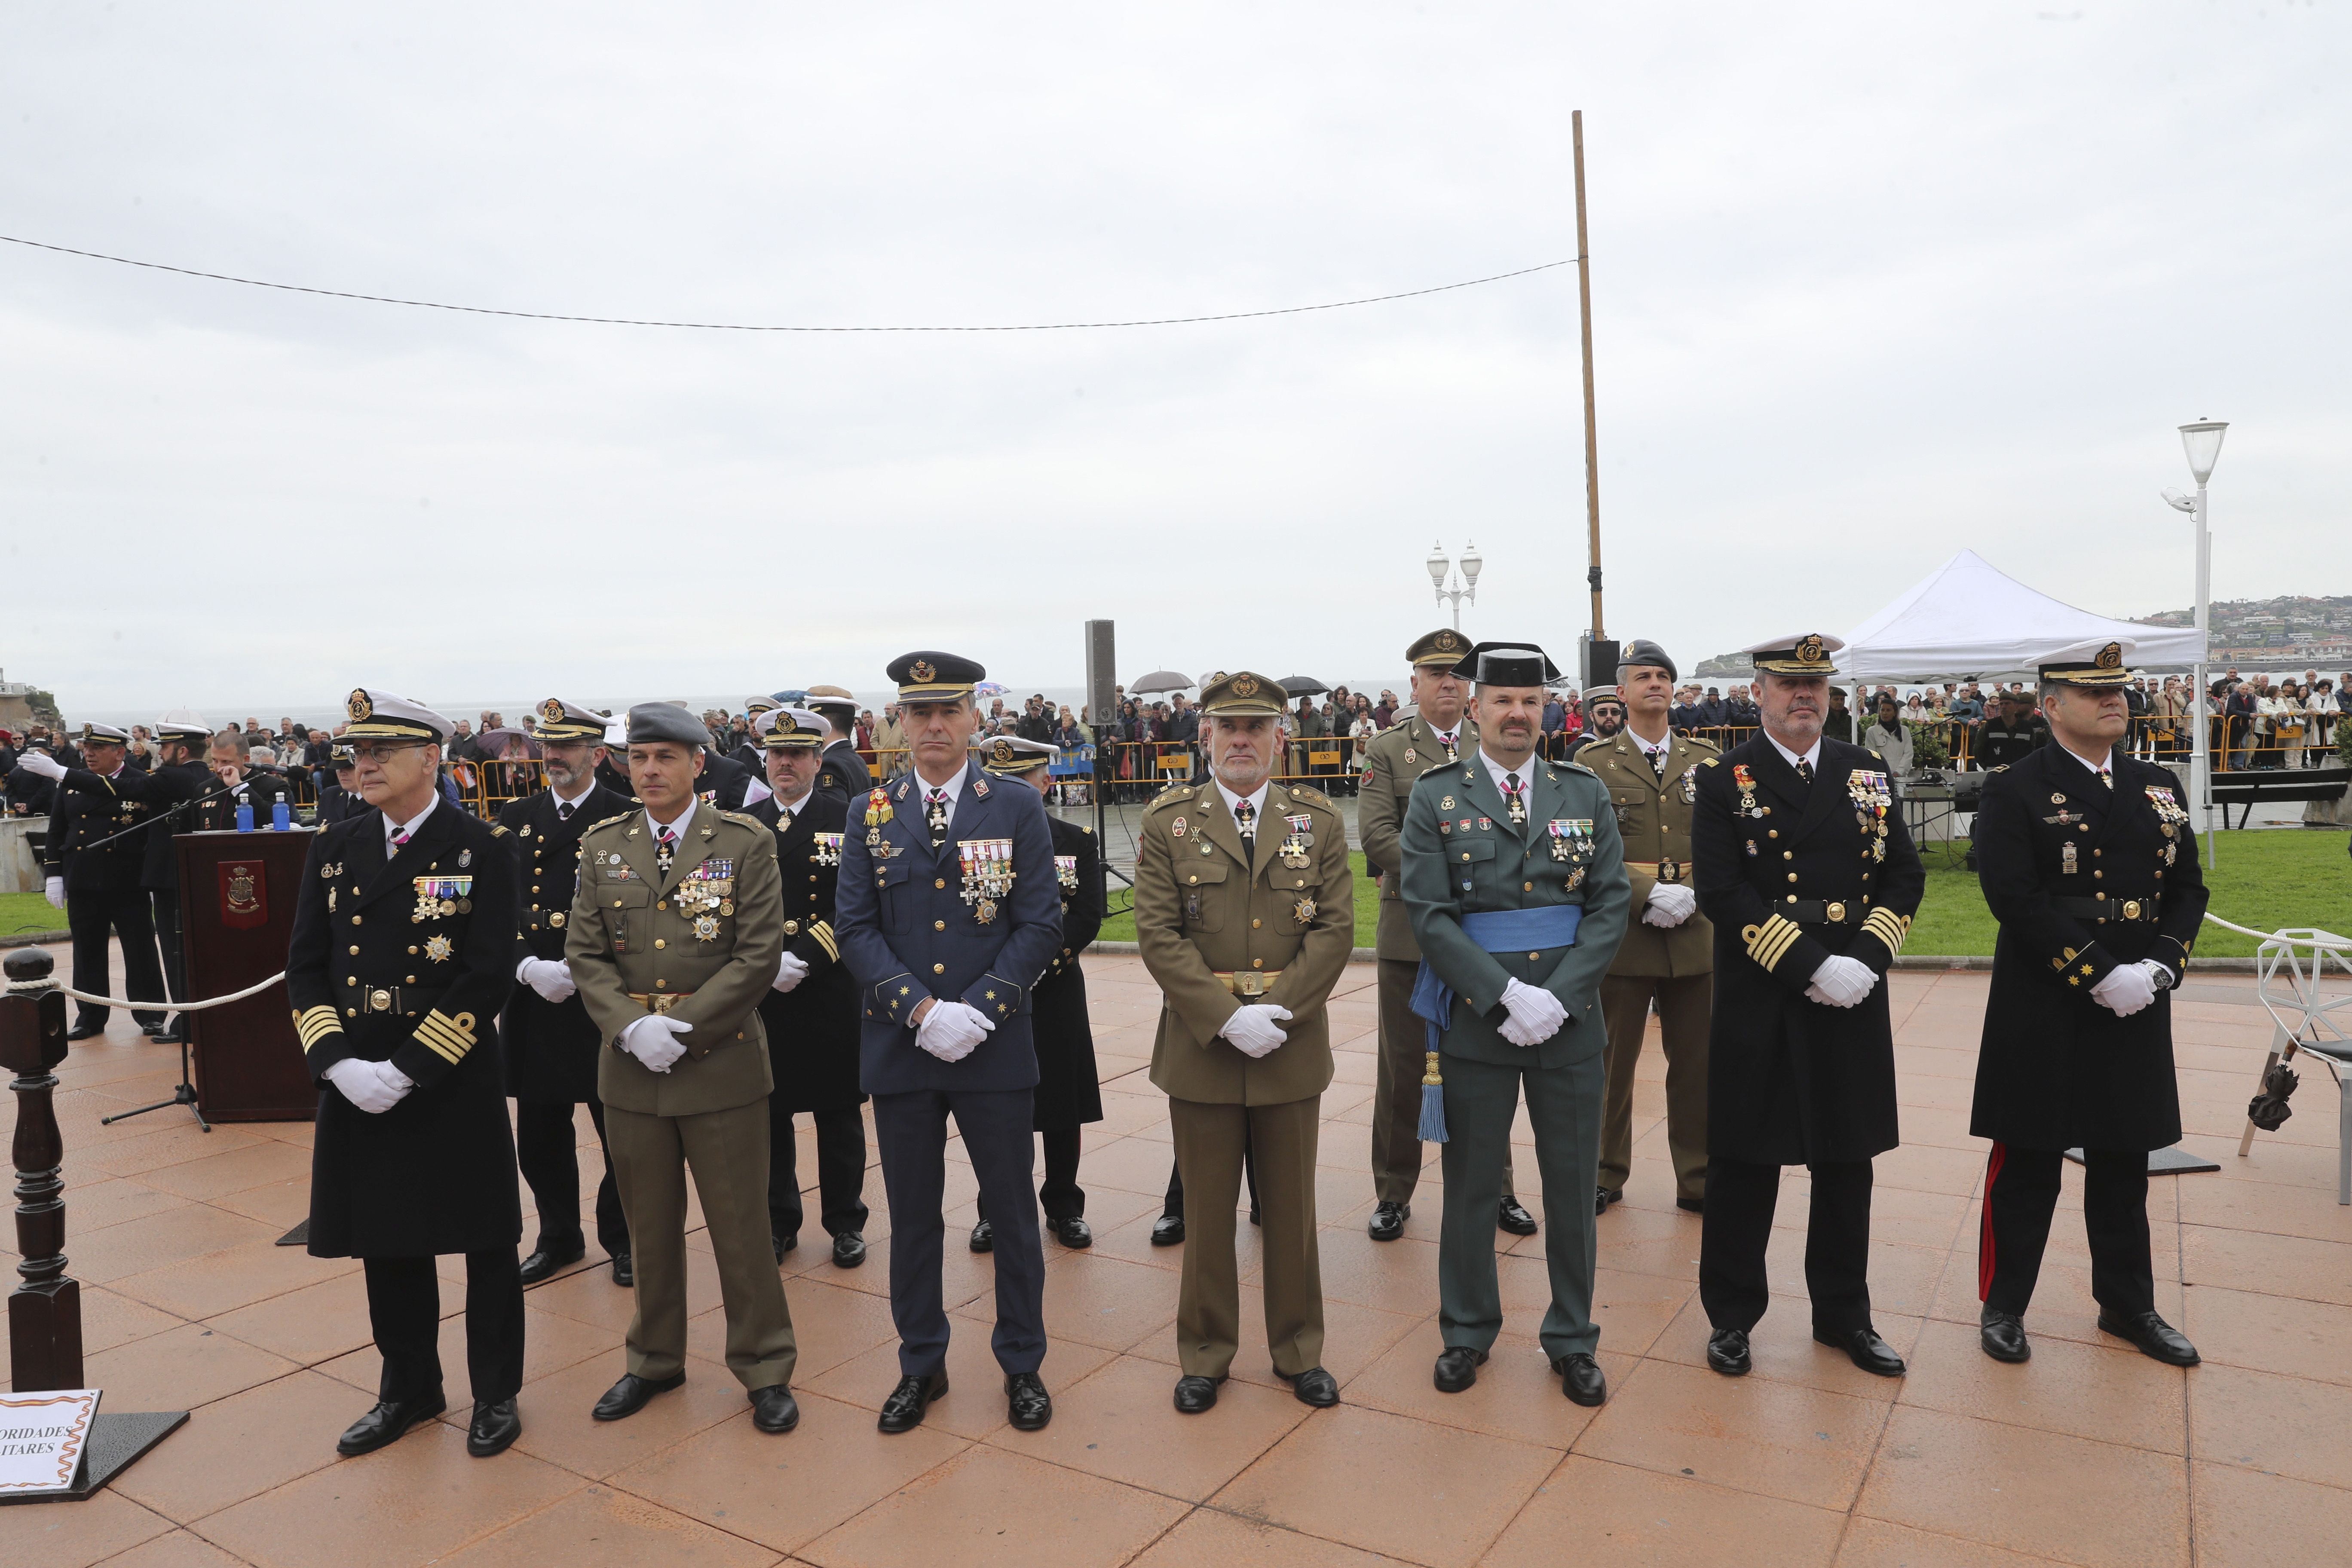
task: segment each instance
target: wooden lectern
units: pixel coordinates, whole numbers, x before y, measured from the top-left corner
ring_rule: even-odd
[[[235,993],[284,971],[298,896],[312,830],[205,831],[175,836],[186,985],[194,1001]],[[283,983],[246,1000],[184,1016],[189,1025],[199,1111],[213,1121],[311,1121],[318,1094],[296,1032]]]

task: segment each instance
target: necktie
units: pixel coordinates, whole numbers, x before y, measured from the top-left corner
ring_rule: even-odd
[[[407,828],[402,827],[395,830],[390,841],[394,854],[409,841],[411,835]]]
[[[1666,746],[1661,746],[1648,752],[1649,759],[1658,777],[1664,778],[1667,766],[1668,753]]]
[[[1449,763],[1458,762],[1456,732],[1440,733],[1437,738],[1444,747],[1446,760]]]
[[[1795,771],[1801,781],[1808,786],[1813,780],[1814,773],[1812,765],[1810,760],[1801,759],[1797,763]]]
[[[1236,804],[1234,807],[1234,816],[1237,826],[1244,844],[1254,849],[1255,844],[1255,808],[1249,801],[1244,800]]]
[[[937,847],[944,841],[949,827],[949,812],[944,789],[934,788],[928,791],[926,795],[927,823],[932,847]]]
[[[657,841],[656,863],[660,873],[666,876],[672,865],[677,837],[670,827],[665,826],[660,827]]]
[[[558,806],[559,823],[567,821],[574,807],[572,803],[560,801]]]
[[[2099,771],[2099,777],[2101,784],[2112,791],[2114,779],[2109,766],[2102,766]]]
[[[1508,809],[1508,820],[1515,824],[1526,824],[1528,817],[1524,798],[1524,784],[1516,772],[1508,772],[1505,778],[1505,790]]]

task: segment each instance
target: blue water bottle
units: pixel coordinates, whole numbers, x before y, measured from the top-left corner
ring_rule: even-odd
[[[240,799],[236,808],[235,817],[236,832],[247,833],[253,831],[255,826],[254,811],[248,800]]]
[[[271,829],[278,831],[288,830],[290,826],[290,814],[288,799],[282,795],[273,802],[271,816]]]

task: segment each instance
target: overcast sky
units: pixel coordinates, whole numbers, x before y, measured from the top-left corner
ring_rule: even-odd
[[[2128,616],[2189,602],[2189,525],[2156,492],[2188,481],[2174,426],[2203,416],[2234,421],[2214,489],[2216,597],[2350,592],[2352,32],[2341,5],[204,5],[50,1],[0,7],[0,234],[293,283],[520,310],[806,325],[1003,324],[1265,309],[1423,288],[1574,256],[1569,110],[1586,110],[1608,631],[1661,640],[1685,666],[1774,631],[1850,627],[1961,546],[2085,609]],[[0,245],[0,666],[79,710],[315,709],[363,682],[435,701],[561,690],[638,698],[834,681],[872,690],[889,656],[926,645],[971,653],[1018,689],[1077,681],[1085,618],[1117,620],[1122,672],[1222,666],[1339,678],[1400,674],[1404,644],[1438,623],[1423,557],[1474,538],[1487,564],[1465,631],[1545,641],[1565,663],[1588,619],[1574,269],[1431,297],[1270,321],[1086,332],[811,336],[522,322],[267,292]]]

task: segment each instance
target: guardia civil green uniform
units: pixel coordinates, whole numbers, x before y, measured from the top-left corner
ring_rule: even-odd
[[[1517,1103],[1524,1089],[1550,1225],[1544,1249],[1552,1299],[1539,1337],[1572,1398],[1597,1404],[1606,1392],[1592,1357],[1600,1333],[1591,1311],[1596,1258],[1595,1217],[1584,1197],[1594,1186],[1601,1125],[1604,1032],[1599,987],[1623,931],[1630,894],[1609,793],[1588,768],[1530,757],[1515,773],[1519,794],[1508,802],[1479,751],[1431,772],[1416,784],[1404,821],[1402,895],[1427,966],[1416,991],[1416,1011],[1432,1022],[1443,1098],[1444,1206],[1439,1261],[1440,1325],[1448,1353],[1462,1352],[1464,1373],[1485,1358],[1504,1323],[1491,1225]],[[1481,643],[1462,668],[1482,689],[1541,687],[1556,672],[1538,648]],[[1551,993],[1567,1016],[1549,1037],[1525,1047],[1504,1037],[1505,995],[1514,982]]]
[[[1249,836],[1214,777],[1166,790],[1147,809],[1139,831],[1134,909],[1140,956],[1163,996],[1150,1078],[1169,1097],[1177,1162],[1183,1183],[1187,1237],[1177,1319],[1179,1362],[1186,1379],[1223,1380],[1238,1345],[1239,1278],[1233,1245],[1245,1143],[1254,1152],[1262,1219],[1265,1327],[1275,1369],[1305,1397],[1320,1384],[1334,1402],[1338,1390],[1321,1368],[1324,1321],[1317,1234],[1315,1172],[1321,1093],[1333,1075],[1327,1003],[1355,943],[1353,886],[1342,816],[1318,790],[1269,782],[1249,813]],[[1283,689],[1272,679],[1244,671],[1210,681],[1202,693],[1204,721],[1229,715],[1281,719]],[[1224,1033],[1242,1007],[1264,1005],[1287,1009],[1284,1042],[1259,1058],[1244,1054]]]
[[[797,1357],[793,1331],[771,1246],[768,1207],[770,1060],[758,1007],[778,973],[785,924],[772,832],[757,819],[695,800],[665,856],[651,816],[642,806],[593,826],[582,837],[579,878],[564,952],[581,998],[602,1036],[597,1089],[606,1110],[607,1143],[634,1248],[637,1307],[625,1337],[627,1373],[656,1384],[681,1375],[687,1343],[686,1172],[689,1164],[717,1264],[726,1314],[726,1363],[749,1392],[788,1387]],[[658,1073],[620,1047],[625,1029],[655,1013],[691,1024],[681,1058]],[[674,704],[645,704],[630,710],[630,741],[709,744],[698,722]]]

